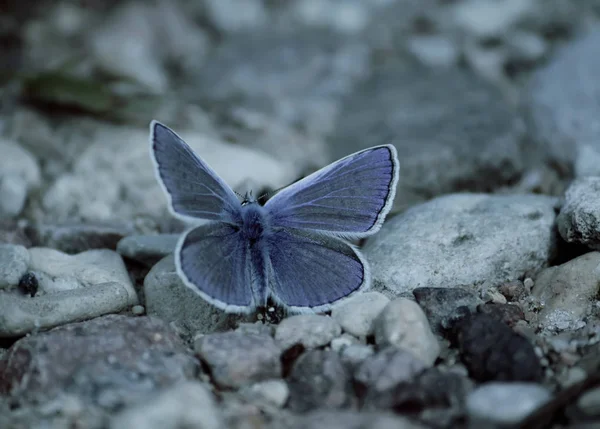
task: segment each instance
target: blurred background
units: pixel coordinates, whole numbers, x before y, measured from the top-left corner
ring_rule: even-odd
[[[148,153],[148,125],[153,118],[176,130],[236,191],[277,189],[326,164],[361,148],[390,142],[397,146],[402,170],[395,211],[439,195],[457,191],[562,193],[571,176],[596,173],[597,125],[593,119],[600,110],[600,86],[594,78],[600,68],[600,38],[597,34],[600,0],[232,0],[108,1],[90,0],[36,1],[4,0],[0,5],[0,219],[38,224],[105,225],[144,232],[179,229],[165,213],[165,199],[157,184]]]

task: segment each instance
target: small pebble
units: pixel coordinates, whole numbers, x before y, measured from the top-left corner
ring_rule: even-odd
[[[531,291],[534,285],[534,281],[530,278],[529,277],[524,279],[523,284],[528,291]]]
[[[247,387],[247,388],[242,389],[242,393],[248,396],[254,402],[265,403],[280,408],[284,406],[289,397],[289,391],[288,384],[283,380],[279,379],[275,379],[256,383]]]
[[[344,331],[349,333],[357,337],[364,337],[373,334],[373,322],[390,301],[386,296],[378,292],[366,292],[353,297],[333,308],[332,314],[332,318],[338,321]]]
[[[295,344],[301,344],[308,349],[315,348],[327,345],[335,338],[341,335],[341,327],[336,320],[328,316],[312,314],[301,314],[292,316],[282,320],[275,330],[275,339],[284,351]]]
[[[145,307],[141,305],[134,305],[131,309],[132,314],[138,316],[143,315],[145,312]]]

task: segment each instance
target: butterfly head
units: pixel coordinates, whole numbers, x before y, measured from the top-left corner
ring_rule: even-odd
[[[254,197],[251,190],[247,192],[246,192],[241,203],[242,205],[243,206],[251,203],[255,203],[257,201]]]

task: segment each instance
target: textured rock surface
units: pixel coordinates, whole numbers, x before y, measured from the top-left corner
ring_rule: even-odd
[[[578,179],[571,183],[565,194],[565,201],[557,218],[558,229],[562,238],[568,242],[581,243],[593,249],[600,250],[600,207],[599,203],[600,197],[600,177],[586,177]]]

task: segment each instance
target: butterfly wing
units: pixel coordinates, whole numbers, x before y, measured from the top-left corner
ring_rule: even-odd
[[[276,301],[294,311],[327,311],[337,301],[369,286],[370,279],[368,265],[358,251],[351,245],[338,238],[305,230],[281,229],[274,232],[269,239],[269,256],[270,264],[269,289]]]
[[[182,235],[178,243],[175,253],[177,272],[187,286],[207,301],[219,308],[229,312],[250,312],[255,306],[253,299],[251,284],[252,280],[252,271],[247,243],[242,237],[238,228],[221,222],[212,222],[194,228]]]
[[[357,238],[371,235],[379,230],[393,203],[399,171],[396,149],[390,144],[367,149],[348,156],[314,173],[282,190],[264,205],[269,211],[273,226],[317,230],[329,233],[339,234],[351,238]]]
[[[171,210],[176,217],[215,220],[224,220],[232,214],[238,213],[240,204],[238,198],[229,186],[222,181],[219,177],[208,165],[195,155],[191,148],[173,131],[159,122],[152,121],[150,128],[151,158],[153,159],[159,181],[168,197]]]

